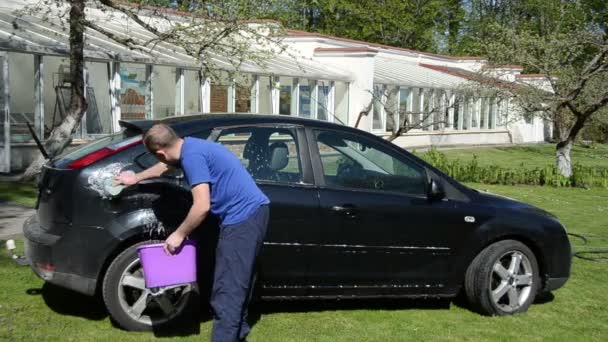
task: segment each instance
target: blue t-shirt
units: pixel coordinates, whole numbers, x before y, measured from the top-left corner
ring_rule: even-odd
[[[219,217],[223,225],[235,224],[243,221],[253,214],[261,205],[268,204],[269,200],[257,186],[252,177],[233,153],[221,144],[196,138],[186,137],[182,146],[180,162],[186,178],[191,187],[208,182],[210,189],[211,212]]]

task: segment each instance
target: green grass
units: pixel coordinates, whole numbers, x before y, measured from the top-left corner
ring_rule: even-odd
[[[26,206],[30,207],[34,207],[36,202],[37,193],[37,189],[34,185],[30,183],[26,183],[10,182],[0,181],[0,200],[5,201],[14,202]]]
[[[608,339],[608,290],[608,264],[574,259],[571,279],[564,288],[556,291],[552,300],[532,306],[527,313],[509,317],[483,317],[451,302],[433,300],[421,301],[352,301],[312,303],[261,303],[254,306],[252,316],[260,316],[251,333],[249,341],[400,341],[404,340],[465,341],[489,340],[494,341],[522,340],[527,341],[602,341]],[[0,245],[0,341],[47,340],[54,341],[75,340],[142,341],[155,339],[154,334],[126,332],[114,327],[100,304],[86,297],[46,286],[27,268],[13,265]],[[571,232],[596,234],[593,245],[608,246],[608,190],[519,186],[498,186],[471,184],[476,188],[488,190],[540,206],[558,215]],[[198,341],[208,339],[212,323],[208,320],[200,323],[198,333],[173,339]]]
[[[511,146],[505,147],[486,147],[440,150],[445,153],[449,160],[458,159],[462,162],[470,161],[475,156],[477,157],[479,164],[483,166],[494,165],[507,168],[518,167],[523,163],[527,169],[532,169],[537,167],[542,168],[546,166],[555,164],[555,144],[542,144],[538,145]],[[588,148],[578,145],[574,146],[572,152],[572,162],[591,167],[608,167],[608,145],[597,144],[594,148]]]

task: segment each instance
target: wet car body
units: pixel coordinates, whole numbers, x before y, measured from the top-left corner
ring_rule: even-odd
[[[489,246],[502,240],[517,241],[531,250],[538,265],[538,283],[534,291],[552,291],[564,285],[570,274],[570,246],[564,227],[553,215],[530,205],[468,188],[408,152],[371,134],[352,128],[320,121],[278,116],[230,114],[183,117],[164,120],[182,136],[193,136],[228,144],[242,140],[243,146],[231,145],[233,150],[251,166],[255,163],[252,140],[257,139],[274,154],[265,163],[275,164],[274,156],[279,154],[279,166],[253,176],[271,201],[271,221],[259,261],[257,295],[264,299],[307,298],[420,297],[454,297],[463,287],[465,274],[476,257]],[[110,146],[108,155],[85,167],[71,168],[75,160],[67,154],[46,165],[39,179],[40,190],[36,214],[25,223],[26,253],[34,271],[46,281],[89,295],[97,294],[111,262],[125,249],[141,241],[163,238],[181,223],[191,204],[190,188],[179,171],[126,188],[118,197],[104,198],[90,187],[99,170],[118,162],[136,173],[156,162],[140,142],[140,134],[152,125],[152,121],[120,122],[126,131]],[[404,177],[386,177],[382,169],[370,164],[368,170],[359,155],[371,154],[376,149],[384,152],[407,169]],[[213,264],[213,242],[217,237],[216,222],[209,218],[195,233],[199,246],[199,257]],[[334,159],[348,148],[349,154],[334,163]],[[356,184],[357,177],[365,179],[363,187]],[[212,281],[207,274],[202,281]],[[337,171],[326,171],[335,165]],[[351,144],[348,139],[362,143]]]

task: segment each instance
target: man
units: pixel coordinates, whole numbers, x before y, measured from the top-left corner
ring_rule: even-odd
[[[236,156],[220,144],[191,137],[181,138],[166,124],[156,124],[145,133],[143,141],[148,150],[161,162],[137,174],[123,173],[116,177],[117,182],[127,185],[135,184],[142,180],[160,176],[173,166],[182,168],[192,191],[193,203],[187,216],[182,223],[165,241],[164,248],[167,254],[173,253],[193,230],[201,224],[210,211],[220,219],[220,233],[216,253],[215,273],[211,299],[211,304],[214,314],[212,341],[233,341],[244,340],[250,329],[246,320],[248,302],[253,283],[255,261],[265,236],[269,216],[268,199],[257,186],[252,178]]]

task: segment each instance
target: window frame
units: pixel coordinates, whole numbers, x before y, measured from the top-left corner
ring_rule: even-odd
[[[292,187],[310,187],[314,186],[313,173],[310,161],[309,149],[307,148],[308,144],[305,133],[304,128],[299,125],[278,123],[265,123],[261,124],[251,123],[245,123],[243,124],[215,127],[212,131],[207,139],[218,143],[218,140],[224,131],[243,128],[252,127],[256,128],[261,127],[283,129],[291,129],[294,133],[294,139],[299,157],[299,164],[301,175],[301,181],[297,183],[283,182],[259,179],[254,179],[257,184],[265,184]]]
[[[367,134],[361,134],[333,128],[323,127],[307,127],[306,132],[307,138],[310,143],[309,145],[312,166],[314,173],[316,187],[342,191],[352,191],[356,192],[397,195],[424,199],[428,199],[428,193],[430,181],[430,177],[429,172],[425,166],[417,162],[383,140],[378,141],[376,136],[367,136]],[[397,191],[345,187],[326,184],[324,170],[320,154],[318,148],[318,143],[315,135],[315,131],[326,131],[340,133],[358,138],[380,146],[392,152],[392,156],[396,158],[400,161],[408,165],[413,165],[421,170],[424,181],[424,194],[416,194]]]

